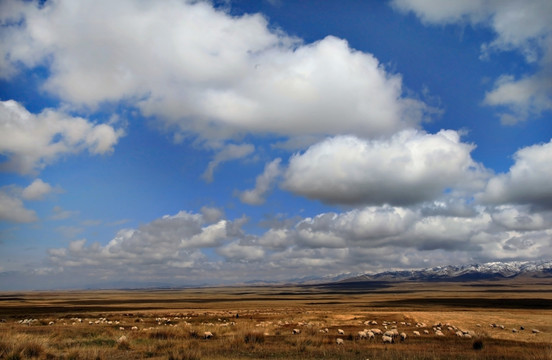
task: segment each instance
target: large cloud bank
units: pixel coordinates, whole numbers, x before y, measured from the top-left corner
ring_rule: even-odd
[[[261,14],[232,16],[206,2],[188,1],[144,2],[124,0],[116,3],[109,1],[96,1],[88,3],[65,1],[49,1],[40,6],[33,2],[6,1],[2,3],[0,21],[5,25],[0,40],[0,76],[11,77],[22,67],[48,66],[50,73],[43,85],[44,90],[76,106],[94,108],[106,102],[126,101],[140,109],[143,115],[156,117],[162,124],[184,135],[191,134],[206,138],[224,139],[239,132],[270,133],[288,135],[355,133],[364,136],[389,135],[400,129],[417,126],[431,109],[424,103],[404,95],[401,76],[387,72],[374,56],[350,48],[345,40],[330,36],[309,45],[268,26],[267,20]]]

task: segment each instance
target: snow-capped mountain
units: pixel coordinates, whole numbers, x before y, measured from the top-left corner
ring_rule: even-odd
[[[492,262],[481,264],[475,264],[455,266],[451,265],[415,270],[389,271],[372,274],[365,274],[340,281],[343,282],[374,281],[458,281],[513,278],[523,275],[534,277],[548,277],[552,278],[552,261],[518,261],[514,262]]]

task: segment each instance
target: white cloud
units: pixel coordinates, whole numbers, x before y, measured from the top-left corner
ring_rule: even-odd
[[[552,157],[552,139],[548,143],[538,144],[520,149],[514,155],[515,163],[507,173],[499,174],[490,179],[483,193],[477,195],[481,201],[500,204],[509,203],[534,205],[546,208],[552,209],[552,171],[551,161]]]
[[[239,144],[241,145],[232,144],[226,145],[217,153],[212,161],[210,161],[205,171],[202,176],[204,180],[208,182],[212,182],[214,178],[214,171],[221,163],[242,158],[247,156],[254,152],[255,148],[252,144]]]
[[[265,197],[272,188],[277,177],[281,174],[282,170],[280,167],[281,159],[277,158],[266,165],[262,174],[257,177],[255,184],[255,188],[238,193],[240,200],[244,203],[252,205],[259,205],[265,203]]]
[[[22,191],[22,197],[26,200],[42,200],[46,195],[50,193],[54,190],[50,184],[46,183],[40,179],[36,179]]]
[[[197,134],[206,139],[227,139],[239,133],[272,133],[287,136],[319,134],[326,135],[349,133],[373,137],[388,135],[407,127],[416,127],[433,110],[420,101],[404,96],[401,76],[387,72],[373,55],[349,48],[347,41],[330,36],[310,44],[304,44],[298,39],[270,27],[266,19],[259,14],[234,16],[203,1],[159,2],[144,3],[131,0],[120,0],[115,4],[106,0],[83,3],[66,0],[47,2],[40,8],[34,3],[10,3],[5,5],[0,20],[7,25],[3,30],[0,70],[6,77],[20,67],[32,68],[40,64],[48,67],[49,75],[44,84],[45,90],[76,106],[95,107],[105,102],[129,102],[137,106],[144,115],[154,117],[180,135]]]
[[[61,191],[61,188],[54,188],[49,184],[40,179],[35,179],[31,184],[24,188],[14,185],[8,185],[0,188],[0,221],[16,222],[21,223],[27,223],[37,221],[38,219],[36,211],[25,208],[24,201],[34,201],[43,200],[46,195],[56,191]]]
[[[28,111],[20,104],[12,100],[0,101],[0,154],[6,156],[8,160],[0,164],[0,169],[25,174],[36,172],[64,155],[75,154],[86,149],[92,154],[103,154],[111,152],[119,137],[123,135],[122,130],[116,130],[109,125],[101,124],[94,124],[82,118],[70,116],[61,112],[50,109],[43,110],[40,114],[33,114]]]
[[[259,246],[245,245],[241,244],[239,241],[235,241],[217,249],[218,254],[225,257],[229,261],[240,261],[245,262],[262,260],[265,256],[265,252],[263,248]]]
[[[471,158],[470,153],[475,146],[460,142],[460,136],[456,131],[442,130],[436,134],[428,134],[422,131],[406,130],[395,135],[388,140],[365,140],[350,136],[340,136],[328,139],[310,147],[304,154],[296,154],[290,159],[289,166],[285,173],[283,187],[300,195],[330,203],[349,204],[412,204],[435,199],[451,188],[477,188],[483,185],[482,181],[486,175],[485,170]]]
[[[250,280],[288,280],[305,276],[321,276],[333,273],[356,272],[422,267],[453,263],[478,262],[501,259],[512,260],[536,259],[552,255],[552,211],[535,212],[524,206],[499,206],[495,208],[470,205],[472,216],[436,215],[423,214],[423,207],[408,208],[395,206],[371,206],[338,213],[321,213],[316,216],[295,221],[283,222],[259,235],[246,233],[241,229],[245,219],[209,221],[204,215],[181,211],[175,215],[162,217],[135,229],[122,229],[106,246],[96,243],[88,244],[82,239],[71,242],[67,248],[49,249],[50,261],[49,267],[81,275],[80,279],[119,279],[124,275],[124,279],[151,280],[179,284],[244,282]],[[220,257],[213,259],[212,252]]]
[[[514,124],[531,116],[535,117],[546,111],[552,110],[552,28],[550,20],[552,16],[552,2],[545,0],[526,1],[522,0],[488,1],[481,0],[467,1],[410,0],[395,0],[391,3],[396,9],[406,12],[412,11],[426,23],[441,24],[462,23],[466,22],[476,25],[482,24],[495,30],[496,37],[492,42],[482,44],[482,58],[489,59],[491,51],[506,51],[515,50],[523,54],[527,63],[538,63],[536,73],[515,79],[512,75],[504,75],[497,79],[493,89],[486,94],[484,101],[486,105],[500,106],[505,109],[499,115],[503,124]]]
[[[224,213],[221,209],[217,208],[205,206],[201,208],[201,213],[206,222],[212,223],[217,222],[223,217]]]
[[[53,213],[50,218],[53,220],[63,220],[69,218],[78,214],[80,212],[76,211],[66,210],[59,206],[54,206],[53,210],[52,208],[52,213]]]
[[[0,188],[0,221],[4,221],[20,223],[27,223],[37,221],[37,216],[35,211],[33,210],[26,209],[24,205],[22,200],[16,195],[12,194],[5,188]]]
[[[552,213],[533,213],[527,206],[519,207],[521,206],[503,205],[497,207],[491,215],[494,222],[503,226],[509,230],[523,231],[526,230],[541,230],[552,227]]]

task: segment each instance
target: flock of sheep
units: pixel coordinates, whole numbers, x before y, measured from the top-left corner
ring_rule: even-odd
[[[344,337],[348,335],[348,339],[372,341],[380,341],[386,344],[392,344],[398,341],[403,342],[408,338],[407,332],[414,337],[418,337],[426,335],[443,336],[450,335],[470,339],[475,335],[474,331],[459,328],[449,323],[436,323],[430,326],[422,322],[414,323],[415,331],[411,322],[382,321],[380,325],[375,319],[358,323],[367,327],[359,331],[351,331],[347,334],[343,329],[339,328],[331,330],[338,335],[336,345],[345,345]],[[118,330],[144,331],[153,330],[157,327],[149,327],[143,326],[144,319],[139,317],[133,320],[137,325],[130,325],[119,320],[109,320],[104,317],[93,319],[85,319],[74,317],[69,319],[56,319],[60,323],[66,325],[70,324],[107,325],[118,326]],[[256,326],[261,327],[273,326],[278,327],[293,327],[290,334],[295,335],[301,334],[301,327],[311,328],[316,325],[320,327],[318,332],[324,334],[331,333],[328,328],[322,328],[321,324],[317,324],[302,322],[294,323],[278,321],[278,323],[260,321]],[[189,321],[193,317],[155,317],[156,326],[193,326]],[[29,326],[42,324],[55,325],[54,321],[48,321],[30,318],[16,321],[16,323]],[[218,323],[206,322],[201,323],[202,327],[220,326],[234,326],[237,322],[218,319]],[[204,331],[203,339],[212,339],[214,335],[212,331]],[[489,327],[500,330],[506,329],[503,325],[492,323]],[[511,329],[513,333],[526,330],[523,326]],[[536,329],[531,329],[533,335],[541,332]],[[475,327],[482,327],[479,323]],[[153,318],[148,321],[152,322]]]

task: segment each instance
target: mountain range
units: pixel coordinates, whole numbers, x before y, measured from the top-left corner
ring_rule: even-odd
[[[491,262],[482,264],[456,265],[437,266],[429,268],[414,270],[386,271],[372,274],[363,274],[338,280],[339,283],[373,281],[461,281],[490,280],[511,279],[524,276],[534,278],[552,278],[552,260],[545,261],[526,261],[504,262]]]

